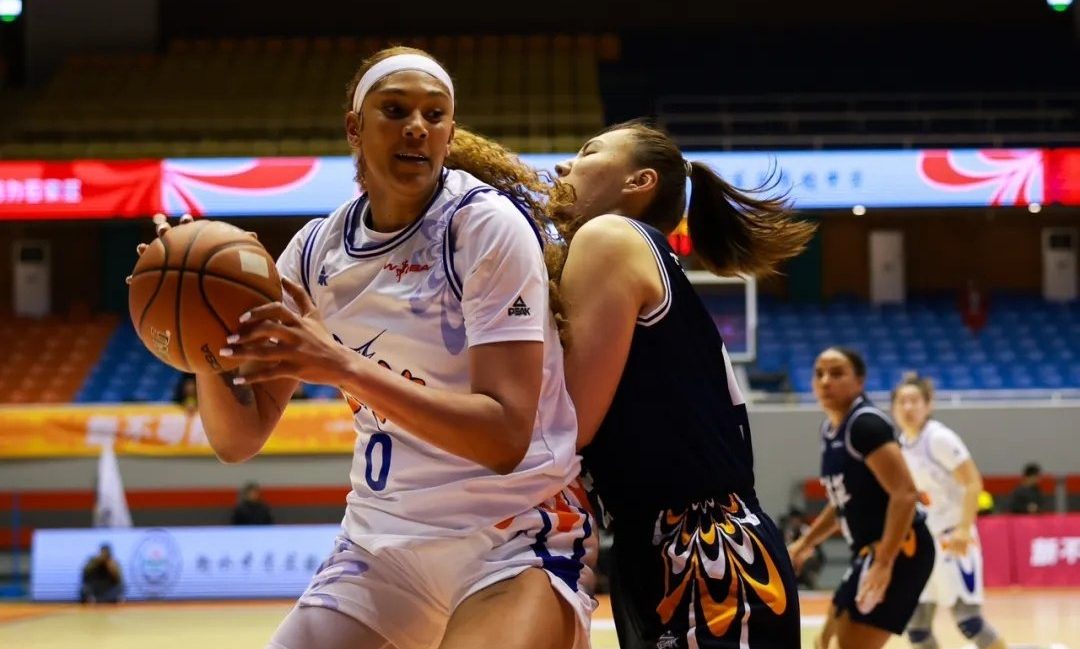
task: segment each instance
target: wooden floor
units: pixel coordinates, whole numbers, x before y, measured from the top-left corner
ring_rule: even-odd
[[[0,649],[185,649],[198,648],[261,649],[292,603],[282,601],[262,602],[200,603],[133,603],[117,606],[84,608],[79,606],[18,603],[0,603]],[[1080,590],[999,590],[989,592],[985,616],[1006,638],[1011,647],[1058,649],[1080,649]],[[828,594],[808,594],[803,601],[804,647],[812,647],[812,639],[821,624],[828,602]],[[593,645],[594,649],[618,649],[607,603],[603,601],[594,622]],[[954,649],[969,646],[957,632],[948,614],[939,612],[936,630],[942,649]],[[901,649],[909,646],[905,639],[894,638],[888,649]]]

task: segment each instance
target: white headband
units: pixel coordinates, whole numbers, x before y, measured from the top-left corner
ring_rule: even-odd
[[[449,92],[452,103],[454,99],[454,88],[449,75],[438,63],[427,57],[415,54],[402,54],[389,57],[375,64],[364,74],[356,88],[353,99],[353,111],[359,113],[365,98],[374,85],[384,78],[396,72],[411,70],[423,72],[433,77],[445,85]]]

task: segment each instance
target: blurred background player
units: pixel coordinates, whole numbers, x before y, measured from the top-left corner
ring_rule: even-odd
[[[560,181],[574,189],[575,203],[556,215],[571,243],[559,286],[570,328],[566,361],[567,383],[575,404],[586,469],[614,536],[613,606],[621,647],[790,647],[800,643],[799,608],[794,575],[779,531],[760,507],[754,488],[754,462],[746,403],[718,329],[687,277],[667,239],[687,208],[686,185],[690,179],[689,228],[702,260],[717,274],[770,274],[777,264],[802,250],[815,227],[792,218],[783,201],[741,193],[703,164],[689,162],[665,132],[633,121],[613,126],[587,141],[574,159],[556,165]]]
[[[899,442],[917,488],[925,496],[926,524],[936,542],[936,557],[934,569],[908,626],[907,635],[914,649],[937,649],[939,645],[933,633],[933,622],[937,606],[949,607],[961,633],[980,649],[1004,649],[1006,644],[983,618],[983,563],[975,524],[983,480],[966,446],[955,432],[932,417],[933,407],[933,383],[928,379],[909,373],[892,392],[892,413],[902,432]]]
[[[861,356],[852,350],[834,347],[820,353],[814,365],[813,384],[816,397],[827,417],[821,426],[822,446],[821,479],[830,501],[805,536],[788,546],[797,570],[810,555],[813,549],[839,528],[852,551],[851,564],[836,592],[818,645],[826,649],[834,636],[841,649],[877,649],[884,646],[890,635],[903,633],[933,568],[935,549],[922,513],[917,508],[918,493],[902,455],[892,423],[864,394],[866,366]]]

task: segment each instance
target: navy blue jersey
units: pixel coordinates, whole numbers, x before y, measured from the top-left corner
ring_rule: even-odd
[[[665,236],[653,227],[630,221],[649,243],[655,255],[665,289],[664,299],[654,310],[638,318],[625,367],[611,405],[592,443],[583,452],[586,467],[605,513],[615,519],[648,517],[651,526],[660,510],[680,508],[694,502],[736,495],[753,510],[758,508],[754,487],[752,444],[746,406],[716,325],[679,263]]]
[[[822,425],[822,450],[821,481],[826,490],[830,502],[836,509],[842,531],[852,550],[856,551],[880,539],[884,529],[889,496],[865,463],[865,458],[884,444],[897,443],[895,428],[885,413],[878,409],[864,396],[860,396],[853,403],[845,417],[836,428],[832,428],[827,419]]]

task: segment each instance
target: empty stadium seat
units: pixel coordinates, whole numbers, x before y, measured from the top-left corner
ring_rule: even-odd
[[[994,300],[989,323],[977,336],[964,327],[952,301],[929,298],[911,300],[907,305],[876,308],[849,298],[822,306],[792,306],[768,299],[761,300],[759,324],[759,359],[754,369],[764,373],[787,372],[793,389],[800,392],[810,392],[810,370],[817,354],[827,346],[841,344],[865,353],[868,366],[867,388],[872,391],[890,389],[906,371],[914,370],[933,378],[942,390],[1047,390],[1080,389],[1080,310],[1074,302],[1067,305],[1049,304],[1028,296],[1004,296]]]

